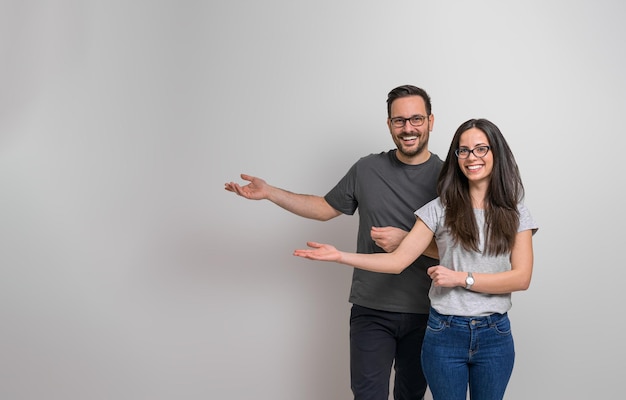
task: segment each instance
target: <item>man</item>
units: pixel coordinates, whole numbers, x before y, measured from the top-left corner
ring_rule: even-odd
[[[387,97],[387,124],[396,149],[363,157],[356,162],[334,188],[324,196],[297,194],[270,185],[260,178],[242,174],[241,179],[251,182],[244,186],[231,182],[225,184],[225,189],[246,198],[255,200],[266,199],[294,214],[315,220],[326,221],[343,214],[352,215],[359,209],[359,224],[357,240],[357,253],[392,252],[415,223],[414,211],[436,197],[436,182],[443,162],[438,156],[429,152],[428,141],[434,122],[429,95],[423,89],[405,84],[392,90]],[[425,253],[433,258],[423,255],[399,275],[377,273],[354,269],[349,300],[352,304],[350,320],[350,348],[351,386],[355,400],[388,400],[392,364],[395,369],[394,396],[395,400],[418,400],[423,398],[427,385],[422,372],[420,356],[429,310],[428,291],[431,283],[425,269],[438,264],[435,244]]]

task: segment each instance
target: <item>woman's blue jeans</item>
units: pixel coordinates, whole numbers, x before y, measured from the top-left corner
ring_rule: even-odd
[[[422,350],[422,366],[434,400],[465,400],[469,386],[470,400],[502,400],[513,369],[515,354],[510,322],[507,314],[494,314],[482,317],[464,317],[443,315],[431,308]]]

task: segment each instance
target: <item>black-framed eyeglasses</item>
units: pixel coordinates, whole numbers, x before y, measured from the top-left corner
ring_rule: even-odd
[[[423,125],[427,117],[422,115],[415,115],[408,118],[398,117],[390,118],[391,125],[396,128],[400,128],[404,127],[407,120],[412,126],[417,127]]]
[[[455,149],[455,154],[458,158],[463,159],[465,159],[469,157],[470,153],[479,158],[485,157],[490,149],[490,146],[478,146],[473,149],[464,148],[460,148],[456,150]]]

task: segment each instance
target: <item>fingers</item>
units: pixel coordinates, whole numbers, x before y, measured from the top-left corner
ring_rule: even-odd
[[[232,192],[237,192],[235,193],[241,194],[241,186],[234,182],[233,181],[225,183],[225,190]],[[255,177],[245,174],[241,173],[243,174],[240,174],[241,179],[245,180],[250,182],[255,179]]]
[[[295,256],[296,256],[309,259],[313,259],[313,260],[317,259],[314,254],[314,250],[306,249],[298,249],[293,252],[294,257]]]
[[[312,242],[307,242],[306,245],[312,248],[315,248],[322,247],[318,244],[320,243]],[[296,253],[296,252],[301,254],[303,253],[310,252],[313,250],[309,249],[298,249],[293,252]]]
[[[252,181],[255,177],[250,175],[245,174],[241,173],[243,174],[240,174],[241,179],[248,181]]]
[[[239,185],[233,182],[228,182],[230,183],[225,183],[225,190],[232,192],[237,193]]]
[[[316,249],[323,247],[323,244],[322,244],[315,242],[307,242],[307,246],[311,247],[309,248],[311,249],[300,249],[294,250],[293,255],[296,256],[306,258],[314,259],[315,253]]]
[[[323,245],[323,244],[316,242],[311,241],[307,241],[306,243],[308,247],[312,248],[313,249],[321,248]]]
[[[235,193],[241,196],[242,195],[242,191],[240,186],[237,184],[233,182],[231,182],[225,184],[225,190]]]
[[[309,250],[299,249],[295,249],[293,253],[294,256],[302,257],[306,257],[306,252]]]
[[[427,273],[431,279],[435,279],[439,274],[438,272],[439,268],[439,265],[435,266],[432,266],[427,269]]]
[[[438,266],[433,266],[427,269],[427,273],[430,277],[434,286],[437,287],[455,287],[453,272],[448,268],[442,265],[436,265]]]
[[[371,238],[375,241],[377,241],[386,237],[388,229],[385,227],[374,227],[374,225],[371,229],[370,234]]]

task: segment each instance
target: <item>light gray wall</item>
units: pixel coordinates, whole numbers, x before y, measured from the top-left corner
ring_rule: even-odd
[[[295,259],[290,253],[308,240],[328,241],[348,251],[355,248],[356,218],[343,216],[327,223],[302,220],[266,202],[249,202],[222,189],[244,171],[296,192],[325,194],[360,156],[394,147],[385,125],[387,91],[406,82],[424,87],[431,93],[436,121],[430,149],[444,157],[456,126],[472,117],[488,117],[502,128],[516,155],[527,191],[526,203],[542,227],[535,237],[535,271],[530,291],[515,294],[511,313],[518,355],[507,399],[616,398],[621,391],[622,369],[606,367],[610,359],[618,363],[626,356],[617,321],[624,301],[623,244],[623,119],[626,108],[626,62],[624,48],[626,3],[619,1],[292,1],[93,1],[0,2],[0,304],[0,397],[4,399],[113,399],[117,400],[206,399],[350,399],[348,360],[349,267]]]

